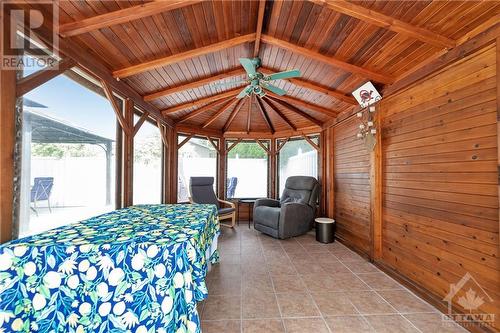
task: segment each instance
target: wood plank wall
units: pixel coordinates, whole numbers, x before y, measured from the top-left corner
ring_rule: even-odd
[[[443,308],[446,304],[443,299],[450,290],[450,284],[457,283],[468,271],[495,301],[486,300],[478,312],[500,314],[499,215],[498,164],[499,158],[497,114],[499,89],[497,64],[499,47],[493,43],[483,48],[405,89],[382,100],[378,107],[382,130],[381,138],[382,204],[382,256],[375,261],[387,270],[412,283],[417,290]],[[334,212],[327,214],[337,219],[337,233],[340,240],[360,252],[370,255],[372,243],[370,211],[373,206],[373,195],[370,201],[370,154],[356,137],[358,120],[354,117],[335,125],[333,138],[328,139],[334,150],[333,174],[335,178]],[[468,312],[459,306],[455,297],[453,305],[458,310]],[[494,327],[500,328],[498,316]]]
[[[334,186],[335,192],[334,202],[335,204],[334,217],[336,221],[336,236],[367,255],[370,253],[370,209],[370,153],[366,149],[361,140],[356,137],[358,129],[359,123],[357,118],[350,118],[334,128],[333,140],[334,154],[334,161],[333,165],[335,182]]]
[[[450,283],[457,283],[468,271],[495,301],[484,303],[479,309],[485,313],[498,313],[500,294],[498,251],[499,247],[497,145],[497,111],[496,44],[484,48],[405,91],[386,99],[380,104],[383,120],[382,126],[383,170],[383,243],[382,260],[395,270],[441,298],[449,292]]]

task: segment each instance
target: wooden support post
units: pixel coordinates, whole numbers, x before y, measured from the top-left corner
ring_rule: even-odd
[[[334,218],[335,212],[335,188],[334,165],[334,128],[330,126],[325,132],[325,139],[324,143],[325,155],[325,161],[326,177],[324,183],[325,188],[326,186],[326,215],[331,218]]]
[[[3,243],[12,239],[13,223],[14,183],[14,151],[16,140],[16,128],[15,124],[16,114],[16,71],[12,70],[2,70],[0,73],[0,134],[0,192],[1,196],[0,201],[0,242]]]
[[[279,194],[277,194],[277,190],[276,181],[278,169],[277,166],[277,158],[276,139],[272,137],[270,144],[270,151],[269,158],[270,158],[269,165],[269,170],[270,179],[269,183],[270,189],[270,197],[276,199],[278,198]]]
[[[497,83],[496,81],[497,90],[497,94],[496,98],[497,102],[497,162],[498,184],[499,206],[498,216],[499,224],[499,230],[500,228],[500,37],[497,37],[496,42],[496,75]]]
[[[325,140],[325,131],[321,131],[318,141],[318,145],[315,144],[310,138],[303,134],[304,139],[316,149],[318,154],[318,181],[321,185],[321,189],[319,203],[319,212],[320,216],[325,216],[326,210],[326,198],[327,200],[326,193],[327,189],[325,185],[326,173],[327,172],[326,167],[326,161]]]
[[[115,163],[116,161],[115,170],[115,208],[119,209],[123,208],[123,133],[124,133],[118,120],[116,122],[116,156]]]
[[[134,160],[133,155],[134,151],[133,142],[134,144],[133,135],[133,131],[130,129],[133,128],[134,114],[134,104],[132,100],[126,98],[125,102],[124,115],[123,119],[125,123],[125,127],[130,131],[124,131],[123,150],[123,199],[124,207],[132,206],[133,202],[133,170]]]
[[[372,236],[371,257],[375,260],[381,258],[382,254],[382,194],[382,166],[382,138],[381,134],[382,126],[381,122],[382,118],[381,114],[382,110],[378,105],[375,115],[375,123],[376,131],[375,138],[376,144],[370,155],[370,183],[371,189],[370,193],[371,211],[371,232]]]
[[[219,140],[218,160],[218,164],[217,162],[218,168],[218,176],[217,174],[218,182],[218,197],[226,200],[227,191],[226,190],[227,174],[226,145],[225,140],[222,136]]]
[[[170,132],[173,130],[169,127],[164,126],[158,120],[157,125],[159,129],[163,145],[162,146],[162,203],[170,203],[170,194],[171,172],[171,159],[170,152],[172,145],[170,142]]]
[[[178,142],[178,133],[175,129],[171,131],[170,136],[170,161],[171,174],[170,181],[170,203],[177,203],[178,179],[178,149],[179,151]]]

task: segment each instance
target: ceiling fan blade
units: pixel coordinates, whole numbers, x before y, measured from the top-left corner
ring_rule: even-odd
[[[275,73],[268,76],[265,78],[268,80],[287,79],[288,78],[300,77],[301,75],[300,71],[295,69],[296,70],[292,70]]]
[[[252,89],[253,89],[251,85],[249,85],[245,87],[236,97],[236,98],[240,99],[245,97],[248,96]]]
[[[212,87],[226,87],[234,85],[242,84],[243,83],[247,83],[247,81],[245,80],[242,80],[238,81],[224,82],[216,83],[212,84]]]
[[[254,62],[253,63],[252,59],[244,58],[239,58],[239,61],[249,76],[253,76],[256,75],[256,70]]]
[[[269,84],[263,84],[262,87],[276,94],[281,96],[286,95],[287,91],[276,86]]]

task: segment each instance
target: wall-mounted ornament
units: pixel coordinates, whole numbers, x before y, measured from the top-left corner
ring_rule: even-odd
[[[352,94],[363,109],[373,104],[382,99],[382,97],[372,83],[368,81],[360,87],[354,90]]]
[[[363,140],[366,148],[369,150],[373,150],[376,144],[376,137],[377,131],[375,117],[376,107],[372,105],[368,107],[357,112],[356,116],[360,120],[359,129],[357,135],[358,138]]]

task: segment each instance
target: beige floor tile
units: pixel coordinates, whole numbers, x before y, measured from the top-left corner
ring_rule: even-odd
[[[427,303],[423,301],[409,292],[405,290],[382,290],[377,292],[395,308],[401,313],[424,312],[436,312],[436,309]]]
[[[365,333],[374,332],[374,330],[362,316],[356,315],[358,316],[340,316],[330,317],[324,318],[331,332],[338,333]]]
[[[348,268],[335,258],[333,259],[336,261],[328,262],[320,262],[320,264],[324,272],[331,274],[345,273],[349,273],[351,272]]]
[[[202,314],[202,320],[238,319],[242,318],[241,317],[241,296],[211,296],[209,295],[204,306]]]
[[[270,275],[267,273],[261,274],[257,274],[253,272],[249,274],[244,274],[242,277],[242,288],[247,294],[253,292],[260,292],[273,293],[274,291],[273,284]]]
[[[275,319],[267,320],[269,319],[259,319],[257,320],[243,320],[242,325],[243,333],[285,333],[285,329],[283,324],[281,320]]]
[[[367,284],[372,288],[376,290],[397,289],[404,289],[400,284],[386,275],[385,273],[380,272],[378,273],[364,273],[358,274],[359,279],[360,278]]]
[[[308,317],[321,316],[315,305],[311,297],[308,293],[286,293],[282,294],[276,294],[281,314],[283,318],[296,317]]]
[[[293,261],[293,265],[298,273],[301,274],[307,274],[324,273],[324,271],[321,264],[314,261],[310,259],[297,259]]]
[[[443,315],[440,313],[422,313],[418,314],[408,314],[402,315],[411,321],[418,329],[425,333],[467,333],[467,331],[456,323],[451,322],[447,320],[443,320]]]
[[[241,277],[231,277],[229,278],[219,278],[211,280],[208,286],[209,296],[231,295],[241,295]]]
[[[375,330],[376,332],[391,333],[419,333],[419,330],[416,329],[414,325],[405,318],[400,315],[376,315],[374,316],[365,316],[365,318],[369,323]]]
[[[355,307],[361,314],[385,314],[396,313],[397,311],[388,303],[374,291],[362,291],[358,292],[351,292],[347,294],[351,302]]]
[[[284,323],[287,333],[330,333],[323,319],[321,318],[304,318],[298,319],[284,319]]]
[[[364,261],[348,261],[344,262],[344,265],[348,267],[351,272],[355,273],[367,273],[380,272],[380,270],[372,264],[369,262],[362,260]]]
[[[269,318],[280,318],[280,314],[276,298],[274,293],[269,293],[257,292],[254,291],[250,292],[243,292],[242,311],[242,315],[244,319]]]
[[[271,274],[272,279],[275,291],[278,293],[297,292],[302,292],[307,290],[306,286],[299,275],[281,274]]]
[[[241,322],[238,320],[222,320],[220,321],[202,321],[201,323],[202,333],[237,333],[241,332]]]
[[[355,307],[351,304],[348,293],[342,292],[326,292],[324,293],[313,293],[312,296],[322,315],[325,316],[353,315],[359,314]]]

